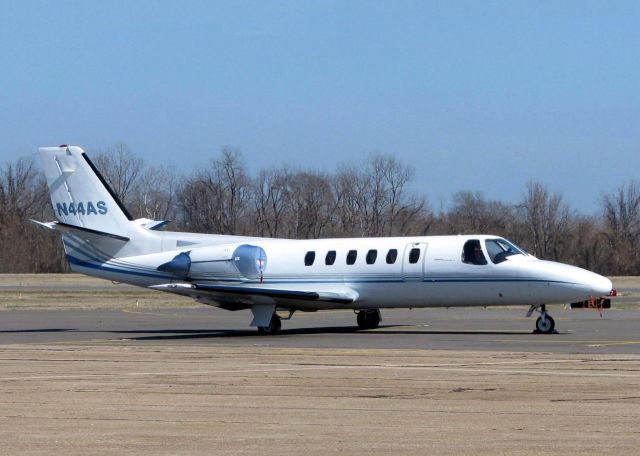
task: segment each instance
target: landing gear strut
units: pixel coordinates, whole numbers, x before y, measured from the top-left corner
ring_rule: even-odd
[[[281,318],[274,312],[268,325],[266,326],[258,326],[258,333],[262,335],[274,335],[279,333],[281,328]]]
[[[377,328],[381,320],[381,317],[379,309],[364,309],[357,312],[357,322],[359,329],[365,330],[368,329],[372,329]]]
[[[534,311],[539,311],[541,316],[537,318],[536,323],[536,328],[533,333],[544,334],[549,334],[554,332],[555,328],[555,322],[553,318],[548,314],[546,310],[546,306],[544,305],[532,305],[527,314],[527,317],[531,316]]]

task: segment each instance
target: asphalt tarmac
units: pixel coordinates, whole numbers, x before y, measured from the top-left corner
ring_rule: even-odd
[[[282,334],[274,336],[262,336],[248,326],[252,316],[249,311],[232,312],[210,307],[157,309],[159,310],[129,308],[105,310],[8,310],[0,312],[0,344],[101,342],[116,341],[133,346],[148,344],[167,346],[182,344],[283,347],[288,348],[417,349],[455,350],[611,354],[640,354],[640,310],[604,310],[602,316],[595,310],[571,310],[556,306],[549,309],[556,322],[557,334],[544,335],[532,333],[536,316],[525,318],[526,308],[495,309],[469,308],[444,309],[382,310],[383,321],[377,330],[358,331],[353,311],[326,311],[314,313],[296,313],[290,321],[284,321]]]
[[[250,311],[233,312],[191,304],[187,299],[66,275],[0,277],[0,453],[15,455],[178,455],[365,455],[412,454],[535,455],[636,454],[640,444],[640,316],[635,281],[618,302],[623,307],[599,312],[550,306],[559,333],[547,335],[532,334],[535,317],[525,318],[526,308],[479,308],[382,310],[383,321],[377,330],[358,331],[352,311],[296,313],[278,336],[261,336],[250,326]]]

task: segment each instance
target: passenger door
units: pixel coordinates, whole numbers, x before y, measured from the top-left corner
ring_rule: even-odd
[[[427,243],[410,243],[405,246],[402,262],[402,275],[404,281],[422,281],[425,272],[424,268],[426,255]]]

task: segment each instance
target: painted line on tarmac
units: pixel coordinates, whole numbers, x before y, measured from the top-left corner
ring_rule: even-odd
[[[605,341],[583,340],[546,340],[540,339],[534,341],[537,343],[547,343],[554,344],[552,343],[565,344],[584,344],[585,346],[594,347],[612,345],[631,345],[640,344],[640,341],[617,341],[613,340]],[[496,339],[491,342],[518,343],[531,343],[531,340],[507,339]]]
[[[640,341],[618,341],[620,342],[615,342],[593,343],[586,346],[591,347],[595,347],[593,348],[602,347],[612,346],[633,345],[639,345]]]
[[[225,374],[262,373],[296,371],[333,370],[416,370],[442,372],[475,373],[522,375],[578,377],[611,378],[640,378],[640,373],[620,373],[584,372],[525,369],[486,369],[455,367],[420,367],[387,365],[373,366],[343,365],[338,366],[330,365],[322,366],[298,366],[269,369],[221,369],[201,371],[173,371],[151,372],[137,372],[106,374],[75,374],[32,376],[6,377],[0,377],[0,382],[35,380],[97,379],[102,379],[126,377],[139,377],[170,376],[179,377],[187,375],[191,376],[198,375]]]
[[[440,328],[436,326],[428,324],[391,324],[387,325],[382,325],[376,329],[367,330],[367,332],[385,332],[384,329],[389,329],[393,330],[394,328],[413,329],[420,330],[427,335],[445,335],[450,332],[452,335],[477,334],[496,334],[505,333],[517,335],[531,335],[533,334],[532,330],[513,329],[507,329],[503,328],[497,329],[478,329],[446,328]],[[570,332],[561,332],[560,335],[571,334]]]
[[[121,312],[131,314],[147,315],[156,316],[163,316],[182,315],[180,314],[171,314],[152,312],[146,311],[142,311],[130,309],[119,309]]]

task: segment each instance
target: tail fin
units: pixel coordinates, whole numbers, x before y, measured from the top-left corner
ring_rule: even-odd
[[[43,164],[54,212],[56,217],[60,223],[89,231],[91,230],[116,235],[121,235],[128,232],[128,227],[132,217],[122,204],[91,161],[80,147],[62,145],[58,147],[44,147],[39,149]]]

